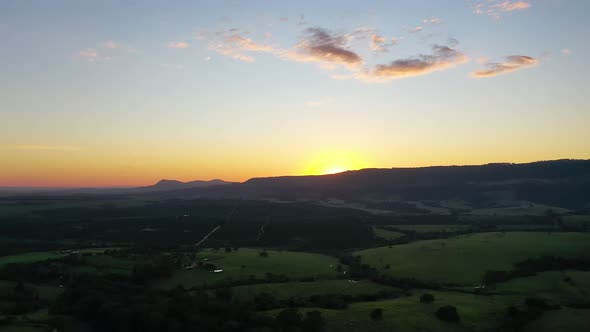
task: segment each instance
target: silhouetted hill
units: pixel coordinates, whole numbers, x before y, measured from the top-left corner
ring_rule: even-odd
[[[190,188],[200,188],[219,185],[224,185],[232,183],[217,179],[206,181],[198,180],[194,181],[184,182],[172,180],[163,179],[151,186],[141,187],[139,188],[146,190],[153,190],[157,191],[162,190],[170,190]]]
[[[502,194],[514,200],[524,200],[571,208],[582,208],[590,203],[590,160],[557,160],[518,164],[500,163],[475,166],[442,166],[413,168],[367,169],[328,175],[310,176],[288,176],[261,178],[253,178],[241,184],[175,191],[174,194],[187,195],[192,194],[204,197],[272,198],[293,200],[298,199],[319,199],[336,198],[348,200],[372,199],[421,200],[441,200],[460,199],[476,204],[488,200],[493,195]]]

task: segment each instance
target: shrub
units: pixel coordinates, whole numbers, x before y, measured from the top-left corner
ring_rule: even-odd
[[[421,294],[420,301],[422,303],[432,303],[434,300],[434,296],[432,294],[426,293],[422,295]]]
[[[383,316],[383,311],[381,308],[377,308],[377,309],[372,310],[370,314],[370,318],[373,320],[377,321],[378,320],[382,320]]]
[[[436,313],[437,318],[444,321],[451,322],[457,322],[461,319],[460,318],[457,311],[455,307],[450,305],[446,305],[448,306],[443,306],[438,309]]]

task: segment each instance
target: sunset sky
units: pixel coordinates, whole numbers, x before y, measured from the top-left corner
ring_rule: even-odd
[[[590,88],[588,62],[590,58],[589,0],[506,0],[393,1],[133,1],[51,1],[0,0],[0,186],[123,186],[151,184],[162,178],[188,180],[220,178],[237,182],[260,176],[316,174],[371,167],[389,167],[517,162],[566,158],[590,159]]]

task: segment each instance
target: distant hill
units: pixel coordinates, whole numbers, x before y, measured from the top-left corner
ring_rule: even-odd
[[[192,188],[203,188],[213,186],[232,184],[228,182],[218,179],[206,181],[199,180],[184,182],[173,180],[162,179],[154,185],[150,186],[135,188],[140,189],[147,191],[152,191],[172,190]]]
[[[197,195],[201,197],[248,198],[273,198],[290,200],[303,199],[324,199],[335,198],[347,200],[375,199],[412,200],[449,200],[458,199],[470,202],[476,206],[485,201],[496,200],[503,196],[508,200],[522,200],[576,209],[590,207],[590,160],[556,160],[519,164],[501,163],[472,166],[441,166],[412,168],[366,169],[335,174],[314,176],[289,176],[258,178],[251,179],[241,184],[179,190],[171,193],[178,195]]]

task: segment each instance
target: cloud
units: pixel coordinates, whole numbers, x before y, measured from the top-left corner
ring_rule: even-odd
[[[366,81],[370,81],[381,82],[389,80],[422,75],[454,67],[461,64],[468,62],[469,58],[461,52],[448,46],[434,45],[432,48],[432,54],[424,55],[419,55],[415,57],[395,60],[388,64],[378,64],[371,70],[358,73],[353,77]]]
[[[189,43],[180,41],[172,41],[167,44],[168,49],[169,48],[178,49],[185,49],[189,47],[190,45]]]
[[[218,32],[216,34],[220,39],[219,41],[211,45],[209,48],[223,55],[246,62],[253,62],[256,60],[251,56],[243,53],[248,52],[274,53],[275,49],[270,45],[259,43],[245,36],[248,32],[242,32],[237,29],[230,29],[230,30]]]
[[[253,53],[265,53],[286,61],[306,62],[318,64],[321,68],[331,70],[342,70],[331,75],[335,79],[355,79],[366,82],[383,82],[389,80],[422,75],[456,66],[469,61],[468,57],[457,49],[458,41],[451,37],[446,45],[433,45],[431,54],[422,54],[411,58],[397,59],[388,64],[378,64],[374,66],[364,60],[351,46],[354,41],[363,40],[368,41],[368,50],[375,52],[387,52],[389,48],[397,43],[397,38],[387,38],[372,28],[362,27],[347,33],[341,33],[318,27],[310,27],[303,30],[302,35],[295,45],[285,48],[256,41],[249,37],[249,33],[235,28],[214,33],[212,37],[209,49],[225,56],[246,62],[254,62]],[[310,107],[318,106],[319,101],[309,101],[306,105]]]
[[[112,40],[108,40],[103,43],[103,45],[104,47],[110,49],[115,49],[120,47],[120,44]]]
[[[109,57],[102,57],[97,50],[98,49],[92,48],[87,48],[78,52],[77,55],[86,61],[93,63],[95,63],[101,60],[108,60],[111,58]]]
[[[435,17],[431,17],[433,18],[429,18],[423,19],[423,23],[426,24],[440,24],[442,23],[442,19]]]
[[[473,9],[474,13],[481,15],[488,15],[495,18],[500,18],[503,13],[519,11],[532,7],[531,3],[527,1],[519,1],[497,0],[480,0],[473,5]]]
[[[560,51],[562,55],[571,55],[571,53],[572,53],[570,49],[564,48],[566,49],[563,49]]]
[[[348,40],[360,40],[367,39],[369,42],[369,47],[372,51],[377,52],[388,52],[391,47],[397,44],[398,41],[397,38],[388,38],[377,32],[377,30],[373,28],[367,27],[361,27],[356,29],[352,32],[345,35]]]
[[[18,145],[13,145],[9,146],[10,148],[20,150],[26,150],[47,151],[78,151],[82,150],[82,148],[74,146],[64,145],[38,145],[20,144],[16,144]]]
[[[423,26],[417,26],[413,28],[408,30],[409,33],[415,33],[419,32],[423,30]]]
[[[538,60],[530,56],[516,55],[505,57],[505,61],[500,63],[496,62],[489,62],[485,65],[487,69],[479,71],[473,72],[472,75],[473,77],[480,78],[490,77],[512,72],[523,69],[527,68],[532,67],[538,64]]]
[[[304,36],[297,44],[294,49],[286,53],[287,57],[300,62],[317,62],[323,65],[332,66],[341,65],[350,68],[356,68],[361,65],[362,61],[361,57],[356,53],[348,49],[348,36],[334,33],[325,29],[315,27],[305,29]]]

